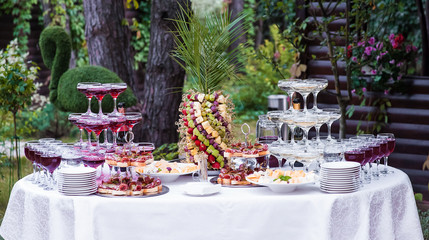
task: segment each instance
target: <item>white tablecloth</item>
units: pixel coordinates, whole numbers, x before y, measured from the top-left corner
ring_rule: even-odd
[[[401,170],[394,169],[395,173],[364,187],[357,192],[349,194],[329,194],[321,192],[316,185],[304,186],[291,193],[277,194],[264,187],[242,188],[229,188],[223,187],[220,193],[205,197],[194,197],[183,194],[184,184],[192,179],[188,176],[182,176],[177,182],[166,184],[171,192],[161,196],[146,198],[109,198],[96,196],[76,197],[69,197],[53,191],[47,192],[24,180],[18,181],[14,186],[3,222],[0,229],[0,234],[7,240],[41,239],[45,240],[82,239],[86,240],[99,239],[167,239],[231,240],[244,239],[301,239],[310,240],[315,239],[350,240],[377,239],[418,240],[423,239],[415,202],[409,178]]]

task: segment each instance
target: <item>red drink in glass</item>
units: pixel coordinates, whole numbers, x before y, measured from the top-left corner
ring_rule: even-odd
[[[263,136],[259,138],[258,142],[262,144],[270,144],[278,139],[278,137],[276,136]]]
[[[356,150],[352,150],[350,151],[346,151],[344,152],[344,156],[346,160],[347,161],[351,161],[361,163],[359,164],[363,165],[365,159],[364,156],[364,152],[362,151]]]
[[[388,156],[389,151],[388,148],[387,140],[385,140],[381,142],[380,145],[380,157],[383,157]]]
[[[110,121],[109,128],[114,132],[116,132],[124,125],[126,120],[124,119],[126,118],[117,117],[113,117],[108,119],[110,119]]]
[[[132,129],[134,125],[135,125],[141,121],[143,119],[141,118],[137,118],[135,119],[127,119],[125,124],[127,128],[128,128]]]
[[[108,127],[109,125],[109,123],[107,122],[101,122],[95,121],[97,122],[88,122],[86,123],[86,127],[92,130],[96,135],[100,135],[102,131]]]
[[[371,160],[371,162],[374,162],[377,158],[381,157],[380,154],[380,146],[378,145],[371,145],[370,148],[372,148],[373,152],[373,156]]]
[[[87,90],[91,92],[92,92],[92,93],[100,102],[104,97],[107,93],[108,93],[110,89],[106,87],[102,86],[94,86],[96,87],[92,87]]]
[[[118,85],[112,84],[111,87],[111,89],[109,93],[112,97],[112,98],[116,98],[123,92],[127,89],[127,86],[125,85]]]
[[[390,154],[394,151],[395,145],[396,140],[391,138],[386,141],[388,141],[387,143],[388,149],[390,153]]]
[[[86,155],[82,158],[82,162],[87,166],[89,167],[96,168],[103,164],[105,161],[105,159],[103,155],[93,154],[95,155]]]
[[[24,149],[24,151],[26,158],[32,162],[34,162],[34,160],[30,154],[30,150],[28,146],[27,145]]]
[[[46,155],[45,154],[41,155],[41,164],[51,173],[53,173],[56,168],[60,165],[61,161],[61,156],[56,154],[50,154]]]
[[[361,151],[364,151],[364,160],[365,158],[363,165],[367,164],[368,163],[372,160],[373,154],[373,149],[369,147],[365,147],[361,149],[363,150]]]
[[[78,85],[77,90],[82,93],[87,97],[85,98],[91,99],[93,97],[93,93],[90,91],[88,91],[88,86],[82,85],[83,86],[79,86]]]

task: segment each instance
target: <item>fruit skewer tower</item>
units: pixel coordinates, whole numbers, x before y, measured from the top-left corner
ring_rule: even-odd
[[[179,109],[181,117],[177,123],[181,140],[179,144],[180,149],[185,152],[190,161],[194,161],[194,156],[202,152],[207,155],[209,169],[221,169],[226,163],[222,152],[227,149],[231,139],[232,118],[234,106],[231,100],[220,90],[225,81],[238,79],[237,70],[238,48],[228,51],[230,45],[246,31],[237,23],[245,17],[241,14],[233,20],[227,11],[219,15],[213,14],[206,16],[204,20],[200,19],[188,9],[182,8],[175,21],[176,29],[175,40],[177,47],[173,52],[173,56],[186,71],[187,80],[192,88],[183,94],[182,101]]]

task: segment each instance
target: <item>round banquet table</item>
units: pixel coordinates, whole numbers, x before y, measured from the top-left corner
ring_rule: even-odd
[[[302,239],[309,240],[316,239],[349,240],[354,239],[419,240],[423,237],[412,189],[408,176],[398,169],[393,169],[395,173],[365,186],[355,193],[343,194],[328,194],[320,191],[317,185],[308,185],[300,187],[294,192],[281,194],[272,192],[267,187],[236,188],[222,187],[221,192],[210,196],[196,197],[184,194],[184,184],[193,180],[188,176],[181,176],[176,182],[164,184],[171,189],[168,194],[146,198],[132,198],[126,197],[110,198],[93,195],[89,196],[66,196],[54,191],[45,191],[24,179],[17,182],[13,188],[5,216],[0,229],[0,233],[6,240],[43,239],[63,240],[70,239],[82,239],[86,240],[99,239],[175,239],[233,240],[240,239]]]

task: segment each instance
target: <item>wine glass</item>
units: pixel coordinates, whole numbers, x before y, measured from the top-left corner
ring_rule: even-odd
[[[268,120],[269,120],[277,125],[278,130],[279,134],[279,142],[282,142],[282,137],[281,130],[283,123],[280,119],[284,111],[280,111],[276,110],[278,111],[269,111],[267,114]]]
[[[304,107],[303,111],[306,112],[307,112],[307,102],[306,102],[308,95],[316,89],[317,89],[318,85],[318,83],[306,80],[301,80],[303,81],[298,81],[293,84],[292,87],[293,88],[295,92],[298,92],[302,95],[303,99]]]
[[[287,142],[282,142],[284,143],[274,143],[269,145],[269,148],[270,154],[274,156],[278,161],[278,165],[279,169],[281,169],[283,165],[283,159],[286,159],[288,162],[290,154],[288,154],[292,149]]]
[[[125,83],[110,83],[111,88],[109,92],[109,93],[112,97],[114,101],[114,109],[112,113],[109,113],[109,115],[118,116],[122,116],[123,114],[117,111],[117,99],[120,94],[124,92],[127,88],[127,84]]]
[[[134,138],[134,135],[132,131],[133,127],[137,124],[142,120],[142,114],[138,112],[126,112],[125,114],[126,122],[125,120],[125,125],[128,129],[128,131],[126,139],[129,139],[129,142],[132,143]]]
[[[308,172],[308,168],[310,164],[318,160],[320,156],[319,152],[307,146],[308,147],[303,147],[294,151],[294,159],[297,161],[301,162],[304,166],[305,171]]]
[[[306,110],[296,110],[298,111],[302,111],[295,115],[294,120],[294,124],[302,129],[304,132],[305,133],[303,138],[306,148],[308,145],[308,133],[310,129],[316,125],[317,121],[317,115],[312,114],[303,112]]]
[[[376,162],[376,169],[372,172],[372,176],[374,180],[378,180],[380,175],[379,168],[380,159],[383,155],[381,147],[382,140],[381,142],[379,139],[373,138],[374,139],[369,139],[369,147],[372,148],[373,152],[373,156],[371,160],[371,162],[372,164],[375,160]],[[371,165],[370,167],[372,167]]]
[[[328,135],[327,139],[330,140],[332,140],[331,131],[332,123],[341,118],[341,110],[338,108],[326,108],[322,111],[328,112],[330,117],[329,121],[327,122],[328,130]]]
[[[310,78],[312,79],[308,79],[308,81],[314,82],[318,85],[317,86],[312,92],[314,98],[313,109],[315,112],[321,111],[317,106],[317,97],[318,93],[324,89],[328,86],[328,81],[327,79],[317,78]]]
[[[89,116],[93,116],[95,115],[91,110],[91,100],[93,96],[94,96],[92,91],[88,91],[88,89],[94,86],[101,86],[101,83],[95,82],[81,82],[77,84],[77,90],[84,94],[88,100],[88,108],[86,113],[84,114]]]
[[[359,163],[361,168],[360,183],[363,184],[363,181],[364,177],[362,176],[363,172],[363,168],[365,164],[365,152],[361,147],[362,142],[356,141],[350,141],[345,146],[345,148],[344,157],[346,161],[350,161]]]
[[[78,122],[79,118],[81,118],[83,114],[81,113],[71,113],[70,115],[69,113],[68,119],[71,123],[78,127],[80,132],[80,139],[78,143],[76,143],[76,146],[84,146],[83,137],[83,129],[84,129],[82,125]]]
[[[293,86],[293,84],[299,81],[303,81],[300,79],[285,79],[283,80],[279,80],[278,85],[278,86],[281,90],[285,91],[288,96],[290,101],[289,102],[288,110],[293,110],[292,98],[295,91],[292,86]]]
[[[110,122],[109,125],[109,127],[112,131],[114,135],[113,138],[113,143],[112,148],[114,149],[117,145],[117,135],[120,128],[126,123],[126,119],[125,116],[117,115],[109,115],[108,118]]]
[[[25,143],[24,147],[24,151],[26,158],[30,161],[31,161],[33,169],[33,173],[31,177],[26,180],[30,181],[34,182],[36,178],[36,168],[37,168],[34,157],[34,150],[33,145],[38,144],[40,144],[41,143],[37,140],[32,140],[34,141],[29,141]]]
[[[388,158],[393,151],[394,151],[395,145],[395,137],[393,133],[379,133],[378,135],[377,133],[377,138],[387,141],[387,148],[384,157],[384,169],[380,171],[381,174],[385,174],[384,175],[393,173],[394,172],[390,170],[389,171],[387,167],[388,165]]]
[[[96,150],[99,151],[100,149],[99,137],[101,133],[104,129],[108,128],[110,122],[108,118],[100,117],[90,117],[85,119],[85,127],[93,131],[96,135]]]
[[[45,188],[43,189],[48,190],[53,190],[54,186],[54,181],[53,172],[57,169],[61,162],[61,155],[56,149],[51,146],[48,147],[43,149],[40,157],[41,161],[41,165],[46,169],[47,177],[47,184]]]
[[[96,169],[97,173],[97,178],[96,176],[97,182],[98,184],[100,180],[103,180],[103,169],[99,166],[101,166],[104,164],[105,160],[105,153],[99,152],[90,152],[86,151],[82,153],[82,163],[83,163],[85,167],[90,167]],[[98,169],[100,169],[100,171],[98,174]]]

